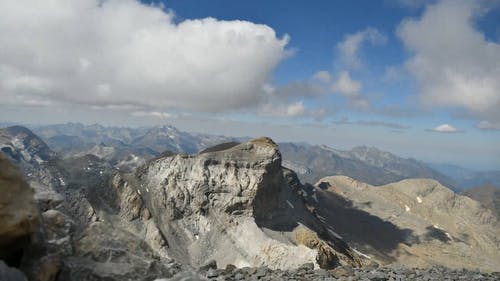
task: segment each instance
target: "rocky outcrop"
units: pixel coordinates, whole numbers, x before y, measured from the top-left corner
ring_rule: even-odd
[[[267,138],[260,138],[223,150],[208,151],[198,155],[179,154],[154,160],[138,170],[133,178],[128,179],[128,183],[138,194],[164,238],[169,256],[181,262],[197,266],[210,259],[215,259],[219,265],[233,264],[239,267],[264,265],[274,268],[292,268],[307,262],[313,262],[317,267],[332,268],[342,264],[361,265],[362,259],[342,241],[331,234],[304,202],[302,186],[293,172],[281,167],[281,155],[276,144]],[[136,208],[135,217],[141,212]]]
[[[438,265],[454,268],[482,269],[491,271],[498,270],[500,263],[500,228],[497,220],[490,210],[483,207],[477,202],[467,197],[458,195],[434,180],[424,179],[412,179],[382,186],[372,186],[344,176],[322,178],[316,187],[313,201],[319,215],[323,217],[325,222],[339,231],[340,235],[354,247],[382,263],[399,263],[407,266],[424,267]]]
[[[38,229],[40,222],[38,210],[34,197],[34,192],[22,178],[20,174],[1,152],[0,155],[0,189],[2,193],[0,197],[0,259],[4,260],[11,265],[19,266],[25,248],[29,245],[33,235]]]
[[[26,277],[25,276],[22,272],[15,268],[10,267],[0,260],[0,280],[3,281],[27,281]]]

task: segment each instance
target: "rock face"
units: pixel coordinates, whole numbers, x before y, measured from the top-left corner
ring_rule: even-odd
[[[339,230],[339,234],[354,247],[383,263],[399,263],[408,266],[425,267],[435,265],[440,265],[452,268],[479,268],[492,271],[498,270],[500,263],[500,228],[497,220],[490,210],[483,207],[477,202],[467,197],[458,195],[436,181],[427,179],[413,179],[376,187],[342,176],[322,178],[316,186],[315,195],[317,199],[316,210],[328,224]]]
[[[332,268],[342,264],[361,265],[361,258],[356,254],[341,240],[332,235],[304,202],[302,186],[292,171],[282,168],[281,157],[277,145],[268,138],[260,138],[220,151],[209,152],[197,155],[180,154],[155,160],[139,169],[136,174],[129,182],[137,191],[165,239],[169,255],[176,260],[196,266],[210,259],[215,259],[220,267],[230,263],[239,267],[264,265],[274,268],[293,268],[307,262],[314,262],[317,267]]]
[[[25,247],[29,244],[33,234],[37,231],[40,224],[38,209],[34,197],[34,192],[22,179],[20,174],[6,158],[1,152],[0,154],[0,188],[2,195],[0,198],[0,259],[4,260],[13,265],[19,266]]]

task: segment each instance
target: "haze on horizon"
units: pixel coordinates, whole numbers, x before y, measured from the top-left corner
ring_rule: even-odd
[[[479,169],[500,169],[500,1],[441,0],[437,1],[409,0],[361,1],[246,1],[205,1],[183,0],[161,1],[114,0],[36,1],[32,3],[13,0],[0,1],[0,122],[40,124],[74,122],[127,126],[171,124],[183,130],[234,136],[269,136],[279,141],[304,141],[345,149],[358,145],[370,145],[404,156],[426,161],[452,163]]]

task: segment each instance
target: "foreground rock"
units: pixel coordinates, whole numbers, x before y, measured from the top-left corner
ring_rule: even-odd
[[[313,269],[307,266],[302,266],[298,268],[289,270],[274,270],[266,267],[248,268],[241,268],[230,271],[226,269],[218,269],[205,271],[201,272],[187,271],[180,272],[170,279],[158,279],[154,281],[177,280],[189,280],[193,281],[204,280],[270,280],[314,280],[333,281],[337,280],[348,281],[376,281],[423,280],[428,281],[457,280],[479,280],[488,281],[499,280],[500,276],[500,272],[491,273],[474,270],[452,269],[437,266],[421,269],[395,266],[376,268],[372,267],[356,268],[345,266],[329,271],[321,269]]]
[[[0,188],[1,192],[0,201],[0,259],[7,261],[8,264],[18,266],[20,265],[23,253],[30,244],[34,234],[37,232],[40,224],[38,209],[34,197],[34,191],[22,179],[20,174],[1,152],[0,154]]]
[[[354,247],[382,263],[399,263],[407,266],[424,267],[438,265],[454,268],[482,269],[489,271],[497,271],[500,267],[500,229],[498,221],[492,213],[477,202],[467,197],[458,195],[434,180],[422,179],[406,180],[382,186],[373,186],[342,176],[322,178],[314,190],[314,199],[309,200],[316,203],[316,210],[328,225],[338,230],[340,235]]]

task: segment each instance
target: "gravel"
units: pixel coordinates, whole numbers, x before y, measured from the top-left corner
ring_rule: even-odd
[[[424,269],[408,268],[399,266],[354,268],[347,266],[343,266],[329,271],[321,269],[315,269],[309,264],[305,264],[296,269],[286,270],[273,270],[266,267],[248,268],[237,268],[230,266],[228,267],[232,270],[211,268],[207,271],[200,271],[197,277],[193,278],[192,272],[181,272],[169,280],[214,280],[220,281],[231,280],[240,280],[244,281],[257,280],[294,280],[298,281],[313,280],[326,280],[331,281],[338,280],[361,281],[396,281],[417,280],[421,281],[474,280],[487,280],[496,281],[500,280],[500,272],[489,273],[464,269],[458,270],[437,266]],[[188,279],[183,279],[183,275],[192,277]]]

